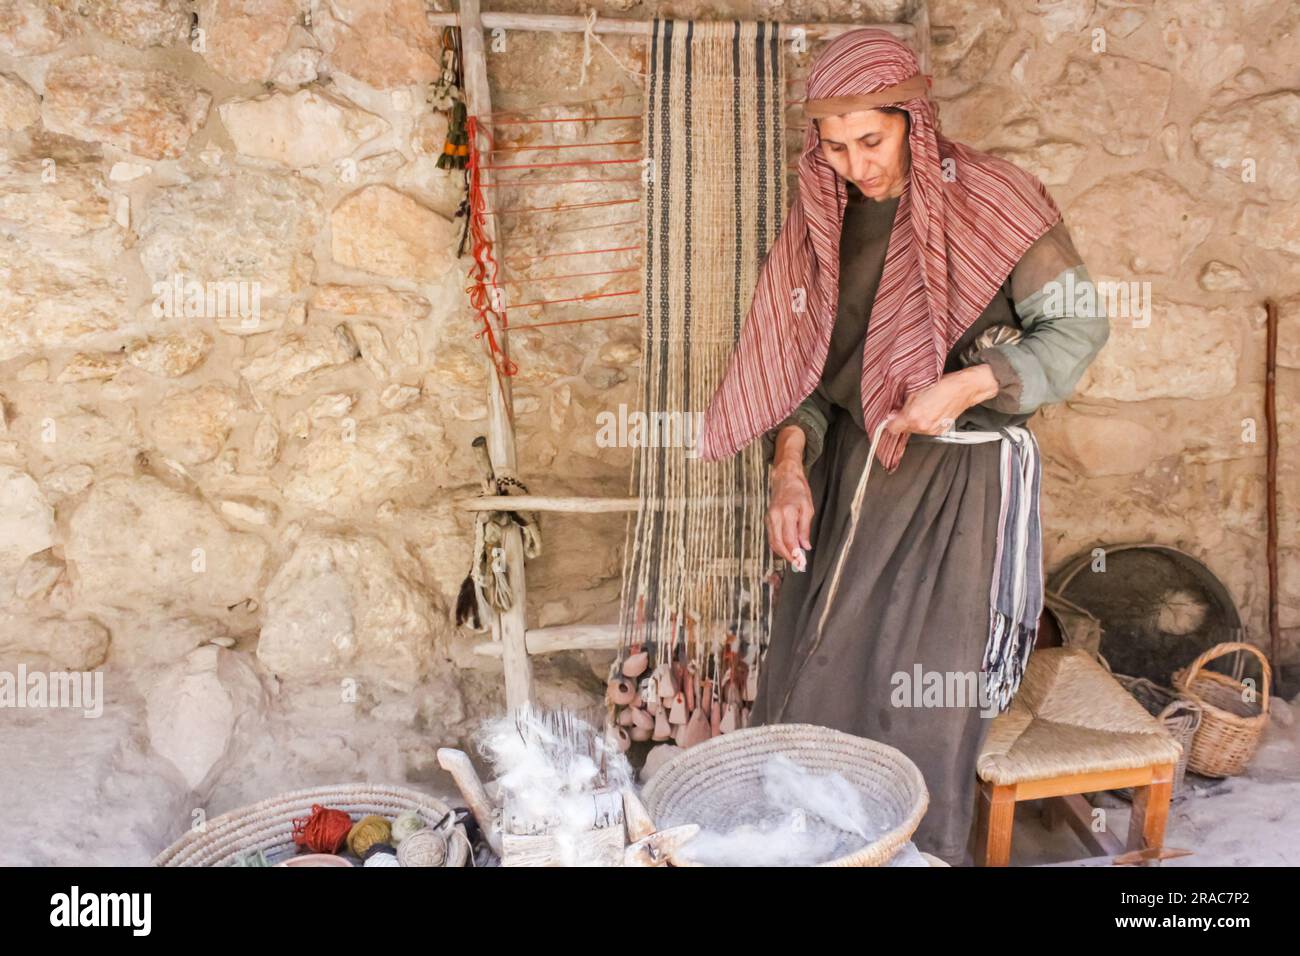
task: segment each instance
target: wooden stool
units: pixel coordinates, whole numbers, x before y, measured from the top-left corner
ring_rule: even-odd
[[[1163,726],[1085,651],[1065,647],[1039,649],[1033,653],[1020,688],[1009,709],[993,719],[977,763],[979,786],[975,858],[977,866],[1008,866],[1015,806],[1018,801],[1060,797],[1059,810],[1085,843],[1102,856],[1162,846],[1171,795],[1174,769],[1182,749]],[[1092,827],[1094,810],[1082,794],[1133,786],[1132,814],[1125,843],[1105,830],[1096,833]]]

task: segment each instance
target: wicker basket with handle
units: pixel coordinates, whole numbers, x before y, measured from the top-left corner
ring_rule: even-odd
[[[652,776],[642,794],[647,809],[660,830],[692,822],[707,830],[725,832],[734,827],[737,813],[758,792],[763,767],[777,753],[817,774],[838,773],[876,805],[885,808],[895,825],[872,844],[847,846],[838,857],[817,865],[837,867],[883,867],[911,838],[927,809],[929,797],[921,772],[904,753],[888,745],[816,725],[802,724],[776,724],[743,729],[707,740],[673,757]]]
[[[310,815],[313,804],[344,810],[356,821],[368,815],[379,815],[391,820],[404,811],[415,811],[429,827],[437,827],[451,810],[444,802],[418,791],[390,785],[346,784],[307,789],[286,793],[219,816],[209,821],[203,831],[191,830],[155,858],[152,865],[163,867],[202,866],[231,866],[240,856],[261,850],[274,862],[283,857],[290,857],[298,850],[293,840],[293,819]],[[443,832],[447,834],[447,857],[444,867],[464,867],[469,854],[469,840],[461,823],[450,827],[444,824]]]
[[[1265,655],[1253,645],[1240,642],[1227,642],[1208,649],[1187,667],[1174,674],[1174,685],[1195,700],[1202,708],[1202,720],[1193,740],[1188,766],[1193,772],[1211,777],[1228,777],[1242,773],[1255,753],[1264,728],[1268,721],[1269,686],[1271,681],[1271,668]],[[1209,662],[1229,654],[1252,653],[1260,662],[1262,675],[1260,688],[1252,689],[1240,679],[1243,659],[1238,657],[1234,677],[1204,669]]]

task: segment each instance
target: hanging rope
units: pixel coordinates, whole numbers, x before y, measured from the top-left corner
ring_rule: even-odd
[[[610,56],[619,67],[629,74],[643,80],[648,75],[629,67],[620,60],[600,38],[595,31],[595,27],[597,20],[597,14],[595,10],[590,10],[587,14],[583,37],[584,50],[579,84],[585,87],[587,80],[587,69],[592,56],[591,43],[595,41]]]

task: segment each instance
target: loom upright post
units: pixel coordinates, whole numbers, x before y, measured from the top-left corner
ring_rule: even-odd
[[[495,615],[492,624],[495,639],[501,643],[507,708],[511,710],[521,707],[532,700],[532,671],[526,647],[526,597],[523,544],[520,529],[511,521],[504,531],[504,546],[513,601],[511,608],[503,614]],[[479,0],[460,0],[459,9],[466,105],[469,115],[478,117],[481,124],[491,130],[491,100],[487,74]],[[511,414],[512,390],[509,378],[502,375],[489,354],[488,369],[488,451],[497,474],[515,473],[516,449]],[[497,261],[501,261],[501,248],[494,217],[488,216],[482,228],[493,245]],[[508,335],[504,329],[497,325],[492,330],[505,357],[509,355]],[[485,185],[492,177],[492,171],[484,168],[480,178]],[[479,143],[471,142],[470,150],[479,149]],[[488,322],[496,322],[489,311]]]

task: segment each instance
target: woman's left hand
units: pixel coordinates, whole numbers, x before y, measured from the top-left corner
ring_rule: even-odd
[[[998,384],[989,365],[981,363],[943,375],[935,383],[908,396],[902,409],[893,414],[885,428],[895,434],[912,433],[938,435],[950,430],[960,414],[973,405],[993,397],[998,393]]]

